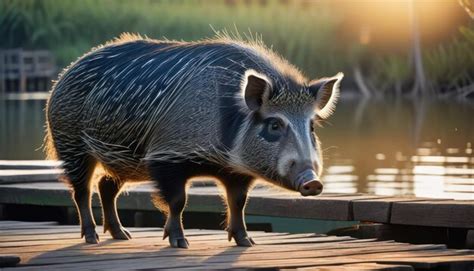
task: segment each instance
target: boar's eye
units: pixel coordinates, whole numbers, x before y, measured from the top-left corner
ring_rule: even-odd
[[[275,132],[276,131],[280,130],[281,128],[281,124],[277,121],[271,121],[269,124],[269,126],[270,130]]]
[[[260,134],[266,141],[273,142],[279,140],[282,135],[284,131],[284,126],[283,121],[277,118],[268,118],[264,120],[264,127],[261,133]]]

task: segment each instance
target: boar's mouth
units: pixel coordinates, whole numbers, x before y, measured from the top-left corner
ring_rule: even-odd
[[[295,185],[296,183],[295,188],[300,192],[302,196],[313,196],[321,194],[322,190],[323,190],[323,186],[317,175],[314,170],[310,169],[307,169],[303,171],[296,177]]]

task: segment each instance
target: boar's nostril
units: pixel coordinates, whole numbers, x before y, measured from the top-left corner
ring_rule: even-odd
[[[322,183],[317,180],[312,180],[307,182],[302,185],[300,191],[303,196],[313,195],[317,195],[321,193],[323,189],[323,187]]]
[[[317,180],[313,180],[313,181],[308,182],[303,185],[303,188],[307,190],[314,189],[322,189],[323,185],[318,181]]]
[[[295,188],[304,196],[315,195],[321,194],[320,193],[322,192],[323,186],[314,170],[310,169],[307,169],[299,174],[296,180]]]

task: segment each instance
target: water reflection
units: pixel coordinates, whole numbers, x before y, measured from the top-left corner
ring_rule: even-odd
[[[347,193],[370,193],[382,195],[413,195],[424,197],[474,199],[474,158],[472,147],[474,140],[474,127],[473,123],[474,105],[451,102],[429,101],[406,101],[400,100],[389,102],[346,100],[338,105],[335,115],[328,120],[318,132],[323,143],[326,172],[324,178],[326,192]],[[44,159],[42,151],[34,151],[42,145],[44,125],[44,100],[14,101],[0,100],[0,159]]]
[[[321,130],[323,145],[332,144],[338,148],[329,148],[326,152],[326,165],[329,165],[325,178],[325,192],[358,192],[382,195],[415,195],[420,197],[470,199],[474,199],[474,157],[472,151],[474,136],[473,122],[474,110],[472,105],[442,102],[426,101],[422,103],[408,102],[380,103],[374,102],[363,104],[364,108],[359,104],[344,104],[342,113],[336,111],[335,120],[331,121],[331,128]],[[335,127],[340,131],[331,132]],[[352,108],[355,114],[349,113]]]
[[[39,159],[44,159],[43,153],[39,149],[42,145],[45,120],[44,108],[45,106],[45,100],[2,100],[0,97],[0,159],[22,160]]]

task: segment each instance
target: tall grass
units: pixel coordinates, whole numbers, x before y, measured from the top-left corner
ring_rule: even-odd
[[[452,42],[440,45],[426,53],[424,58],[430,80],[436,84],[436,89],[445,92],[456,92],[460,89],[462,95],[469,93],[474,93],[474,28],[465,27],[461,27],[458,36],[454,38]],[[465,88],[462,86],[472,86],[471,90]]]
[[[350,79],[354,64],[360,66],[373,88],[384,93],[401,92],[413,81],[413,73],[411,69],[408,54],[381,54],[375,50],[363,48],[355,41],[341,40],[339,33],[344,18],[326,2],[297,1],[287,0],[274,1],[202,0],[189,1],[183,0],[138,0],[132,1],[114,0],[3,0],[0,3],[0,47],[6,48],[17,47],[50,49],[55,55],[59,66],[64,67],[86,52],[92,47],[111,39],[123,32],[134,32],[154,38],[196,40],[214,36],[214,30],[227,29],[231,31],[238,31],[254,37],[257,32],[266,44],[300,68],[309,78],[331,75],[344,70]],[[474,78],[473,41],[474,26],[464,27],[458,37],[436,48],[425,50],[424,60],[429,80],[436,87],[446,89],[458,88],[471,84]]]
[[[3,0],[0,5],[0,34],[6,38],[0,39],[0,46],[5,47],[50,48],[56,55],[59,65],[64,66],[85,52],[91,47],[111,39],[123,32],[134,32],[156,38],[195,40],[214,36],[214,30],[227,29],[233,31],[261,34],[265,43],[288,58],[312,76],[335,73],[344,63],[337,63],[344,58],[335,59],[334,35],[338,20],[326,9],[312,5],[304,6],[300,4],[283,6],[277,1],[262,5],[256,2],[234,4],[222,1],[163,1],[141,0],[137,1],[105,0],[41,0],[25,0],[19,1]]]

